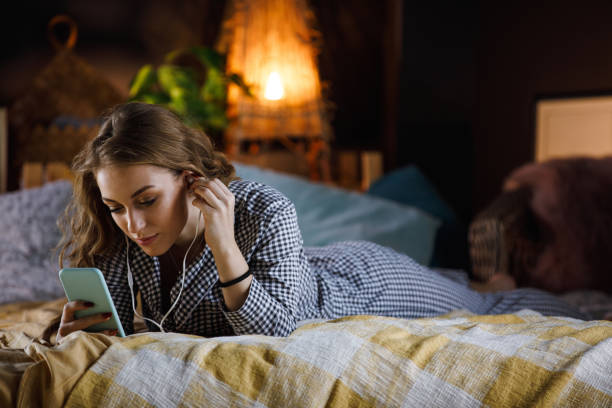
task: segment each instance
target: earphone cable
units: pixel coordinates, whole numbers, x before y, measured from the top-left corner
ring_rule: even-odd
[[[159,328],[162,333],[166,333],[163,328],[163,323],[167,317],[178,303],[184,287],[185,274],[187,256],[198,236],[200,219],[202,218],[202,212],[200,211],[198,216],[198,220],[196,224],[196,233],[184,256],[182,267],[182,274],[181,287],[177,298],[173,304],[163,317],[159,324],[153,320],[140,315],[136,310],[133,289],[133,277],[129,261],[129,240],[126,234],[125,236],[126,242],[126,262],[128,271],[127,275],[134,314],[146,321],[150,322]]]
[[[181,287],[177,298],[166,314],[164,316],[160,322],[160,326],[163,326],[163,323],[167,317],[171,312],[177,304],[183,291],[186,272],[186,262],[188,254],[195,242],[198,236],[200,220],[202,216],[202,214],[200,210],[196,225],[196,230],[195,235],[190,245],[187,250],[183,259],[182,270],[182,274]]]

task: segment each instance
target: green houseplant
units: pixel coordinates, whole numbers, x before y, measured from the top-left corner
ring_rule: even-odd
[[[197,46],[173,51],[165,56],[164,63],[156,67],[148,64],[140,68],[132,80],[129,91],[130,101],[138,101],[165,106],[180,116],[188,125],[200,128],[216,139],[228,125],[228,118],[226,113],[227,95],[227,90],[229,83],[235,83],[246,95],[251,95],[248,87],[238,74],[225,74],[225,56],[208,47]]]

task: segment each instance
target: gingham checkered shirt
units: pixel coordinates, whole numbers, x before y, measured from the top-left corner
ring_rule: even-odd
[[[208,246],[187,266],[183,292],[177,305],[163,323],[164,330],[194,334],[208,337],[228,335],[255,334],[286,336],[295,329],[297,321],[314,318],[332,318],[356,314],[369,314],[408,318],[433,316],[457,309],[467,309],[475,313],[506,313],[528,308],[547,314],[583,317],[552,295],[532,289],[523,289],[501,294],[480,294],[469,289],[465,280],[458,282],[415,263],[410,257],[370,242],[359,241],[343,242],[319,248],[304,248],[293,204],[275,189],[255,182],[235,180],[228,187],[235,197],[235,240],[253,275],[247,299],[238,310],[229,311],[225,306],[212,253]],[[136,244],[130,244],[130,264],[134,279],[134,293],[140,291],[144,316],[158,322],[163,318],[161,295],[160,265],[158,258],[147,256]],[[96,258],[96,266],[102,270],[126,333],[133,333],[133,312],[129,287],[127,282],[126,247],[124,242],[112,256]],[[180,274],[170,293],[170,304],[174,303],[181,287]],[[157,327],[147,322],[150,331],[158,331]]]

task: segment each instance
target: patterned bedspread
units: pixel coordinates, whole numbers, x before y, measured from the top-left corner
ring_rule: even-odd
[[[16,352],[32,361],[20,378],[14,401],[23,406],[134,406],[198,406],[319,407],[323,406],[380,407],[409,406],[462,407],[482,406],[505,407],[548,406],[561,407],[612,407],[612,323],[544,317],[528,311],[512,315],[478,316],[459,311],[439,318],[407,320],[369,316],[354,316],[331,321],[306,324],[286,338],[251,336],[207,338],[176,334],[144,333],[121,339],[81,332],[72,333],[61,346],[51,347],[33,341]],[[23,341],[6,327],[0,331],[0,339],[12,339],[15,344]]]

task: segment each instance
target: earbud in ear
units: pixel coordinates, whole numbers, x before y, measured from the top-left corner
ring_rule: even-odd
[[[188,188],[191,188],[192,184],[198,179],[202,177],[198,174],[192,171],[186,170],[184,170],[183,173]]]

